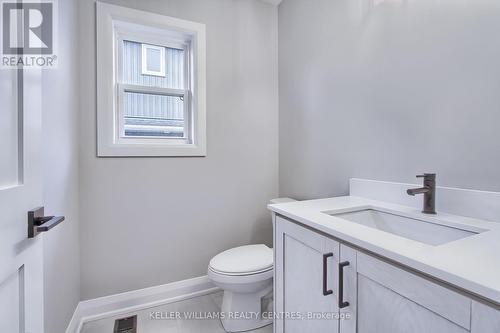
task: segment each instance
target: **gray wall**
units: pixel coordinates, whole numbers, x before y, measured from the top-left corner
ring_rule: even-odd
[[[95,1],[79,1],[81,74],[80,161],[82,297],[86,299],[204,275],[210,258],[219,252],[233,246],[263,242],[270,244],[272,239],[272,229],[269,212],[265,209],[267,202],[278,194],[278,135],[277,8],[254,0],[229,0],[109,1],[113,3],[204,23],[207,27],[207,74],[208,156],[204,158],[96,158]]]
[[[438,181],[441,185],[500,191],[500,38],[500,2],[491,0],[396,0],[378,1],[378,6],[369,0],[284,0],[279,9],[280,183],[280,195],[301,198],[312,198],[348,194],[348,178],[355,177],[394,181],[417,182],[413,175],[426,171],[438,172]]]
[[[42,77],[43,176],[44,202],[46,213],[66,215],[66,221],[44,235],[44,277],[45,333],[63,333],[80,298],[80,282],[78,204],[78,64],[77,21],[76,0],[58,1],[58,16],[59,24],[58,39],[58,69],[43,70]]]

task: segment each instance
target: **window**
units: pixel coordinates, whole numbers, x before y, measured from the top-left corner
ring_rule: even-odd
[[[151,45],[145,44],[141,44],[142,54],[142,75],[149,75],[165,77],[165,47]]]
[[[169,43],[168,46],[155,46],[138,42],[125,34],[118,37],[118,63],[121,63],[117,74],[120,124],[119,131],[122,138],[140,137],[173,138],[188,140],[189,126],[189,101],[190,92],[188,75],[189,69],[187,58],[188,50],[186,45]],[[168,71],[165,70],[165,62],[167,65]]]
[[[97,73],[98,129],[98,156],[206,156],[205,121],[205,27],[201,24],[97,2],[97,11],[98,69]]]

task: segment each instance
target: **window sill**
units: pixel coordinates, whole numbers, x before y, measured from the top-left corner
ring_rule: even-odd
[[[99,145],[98,150],[98,157],[206,157],[206,145],[184,144],[161,144],[156,145],[146,144],[113,144],[111,145]]]

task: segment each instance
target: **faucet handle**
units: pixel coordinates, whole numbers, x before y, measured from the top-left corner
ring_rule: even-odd
[[[423,173],[425,174],[421,174],[416,176],[417,178],[434,179],[436,178],[436,174],[434,173]]]

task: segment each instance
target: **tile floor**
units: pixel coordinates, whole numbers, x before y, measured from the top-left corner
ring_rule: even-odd
[[[137,314],[137,333],[225,333],[223,328],[219,319],[151,319],[151,312],[159,312],[163,314],[174,312],[180,312],[181,314],[194,312],[198,314],[213,313],[220,311],[220,305],[222,301],[222,292],[202,296],[139,311],[129,314],[112,317],[85,323],[81,333],[113,333],[114,323],[115,319],[126,317],[132,315]],[[249,332],[256,333],[272,333],[272,325]]]

